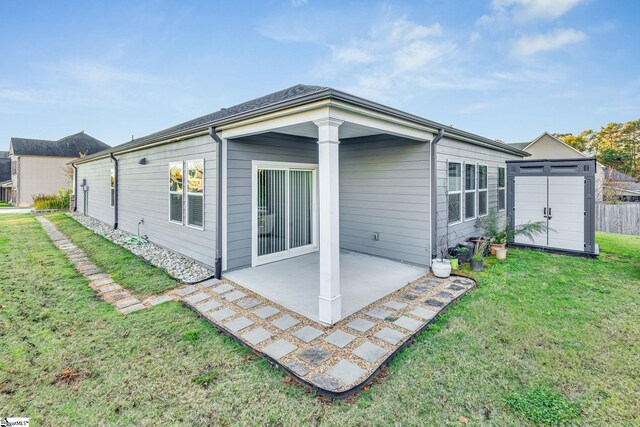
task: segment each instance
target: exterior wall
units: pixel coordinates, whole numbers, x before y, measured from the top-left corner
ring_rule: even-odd
[[[214,267],[216,255],[216,177],[216,144],[209,135],[116,155],[119,162],[118,181],[119,228],[137,235],[138,223],[143,218],[144,222],[140,227],[140,233],[147,236],[150,241],[195,260],[206,266]],[[169,222],[169,162],[197,160],[204,159],[205,166],[204,213],[204,230]],[[109,198],[110,184],[109,178],[111,163],[109,159],[103,159],[78,165],[78,186],[86,176],[89,189],[89,215],[113,225],[113,216]],[[78,189],[78,210],[82,212],[82,191]],[[138,163],[141,158],[146,158],[146,164],[142,165]]]
[[[526,159],[528,160],[541,159],[557,159],[580,158],[587,157],[572,148],[550,136],[545,134],[536,142],[527,148],[527,151],[532,155]]]
[[[536,142],[526,149],[532,155],[526,160],[559,159],[584,158],[589,157],[579,152],[550,136],[545,134]],[[604,173],[601,165],[596,163],[596,200],[601,201],[603,197],[603,185],[605,180]]]
[[[72,185],[65,173],[67,163],[73,159],[71,158],[36,156],[18,156],[17,174],[12,176],[13,183],[16,183],[17,193],[16,206],[33,206],[32,196],[41,193],[46,194],[57,193],[59,189],[65,190],[70,189]]]
[[[114,209],[110,205],[110,172],[113,165],[111,159],[106,158],[78,165],[78,187],[76,192],[77,196],[77,211],[84,213],[85,201],[85,195],[87,199],[87,210],[86,214],[103,222],[110,225],[114,225]],[[86,193],[82,190],[82,184],[84,180],[89,189]]]
[[[227,270],[250,266],[251,262],[252,223],[251,218],[252,164],[253,160],[307,163],[318,164],[318,147],[316,141],[311,139],[277,134],[264,134],[256,136],[226,141],[227,145]]]
[[[418,143],[389,136],[369,142],[372,138],[355,138],[340,143],[340,244],[342,248],[427,266],[431,260],[430,237],[430,221],[431,217],[430,198],[430,148],[428,143]],[[379,240],[373,240],[373,232],[379,233]]]
[[[446,192],[448,171],[447,167],[448,161],[459,162],[463,164],[463,177],[462,184],[464,190],[464,162],[488,166],[488,198],[489,212],[498,208],[498,166],[505,167],[506,175],[506,160],[520,159],[520,156],[455,140],[445,137],[437,145],[437,237],[447,234],[447,219],[448,213]],[[480,232],[476,227],[476,219],[470,220],[464,220],[464,192],[462,198],[462,212],[463,222],[449,226],[449,247],[474,236],[478,236]],[[504,218],[506,214],[505,210],[498,213],[500,218]]]

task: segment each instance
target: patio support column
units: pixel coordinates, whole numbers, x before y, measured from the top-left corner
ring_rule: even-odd
[[[319,223],[319,276],[320,280],[319,299],[319,321],[328,324],[333,324],[341,319],[340,266],[339,214],[339,127],[343,121],[330,118],[325,118],[313,122],[318,126],[318,136],[319,154],[318,158]]]

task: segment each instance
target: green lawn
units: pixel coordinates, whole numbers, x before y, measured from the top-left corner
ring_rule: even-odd
[[[73,219],[63,213],[56,213],[45,216],[61,231],[71,238],[74,244],[81,248],[104,271],[110,274],[114,280],[137,295],[141,297],[163,292],[176,286],[176,281],[163,271],[147,263],[141,258],[133,254],[129,251],[92,232]]]
[[[459,424],[461,415],[472,425],[529,425],[535,422],[567,422],[583,425],[640,424],[640,321],[640,237],[599,234],[602,254],[598,259],[575,258],[514,249],[506,261],[489,263],[488,271],[477,276],[479,287],[455,305],[411,346],[400,354],[373,388],[347,401],[327,402],[293,385],[273,367],[222,336],[192,312],[176,303],[168,303],[123,317],[107,304],[100,301],[49,240],[34,217],[27,215],[0,216],[0,349],[0,415],[29,416],[37,424],[86,425],[105,424],[134,425],[223,425],[227,424],[278,425],[430,425]],[[95,253],[109,249],[110,244],[98,241]],[[72,224],[55,219],[61,229]],[[87,249],[95,243],[86,240]]]

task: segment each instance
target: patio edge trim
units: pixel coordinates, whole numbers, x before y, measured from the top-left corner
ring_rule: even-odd
[[[303,379],[285,366],[266,354],[257,350],[233,333],[204,315],[197,310],[194,305],[182,300],[179,301],[188,308],[196,312],[197,315],[205,320],[221,333],[252,352],[257,355],[264,358],[271,364],[290,376],[303,386],[308,388],[320,395],[333,399],[340,400],[352,396],[374,380],[380,371],[387,366],[396,357],[398,353],[414,343],[416,338],[420,335],[443,314],[447,311],[450,306],[477,288],[477,281],[473,278],[468,276],[456,274],[450,274],[454,277],[459,277],[471,280],[474,282],[473,286],[449,302],[439,310],[437,314],[407,338],[404,343],[391,353],[369,376],[359,383],[349,389],[339,392],[334,392],[330,390],[324,389],[310,382]]]

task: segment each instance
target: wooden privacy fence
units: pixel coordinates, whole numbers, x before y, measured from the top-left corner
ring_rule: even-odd
[[[601,203],[596,203],[596,230],[601,231],[615,233],[640,235],[640,203],[605,204]]]

